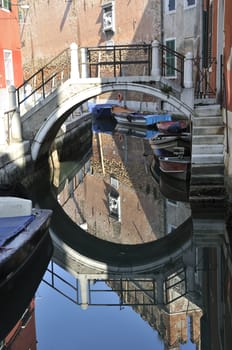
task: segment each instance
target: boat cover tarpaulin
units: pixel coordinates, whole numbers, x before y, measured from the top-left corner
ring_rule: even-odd
[[[33,221],[34,217],[34,215],[28,215],[30,216],[26,216],[8,217],[0,218],[0,247],[1,247],[10,239],[11,239],[25,229],[28,224]]]
[[[158,115],[154,114],[155,115],[151,114],[152,115],[146,115],[144,116],[146,120],[146,124],[148,125],[152,125],[157,123],[159,122],[170,121],[172,120],[172,116],[168,114],[156,114]]]

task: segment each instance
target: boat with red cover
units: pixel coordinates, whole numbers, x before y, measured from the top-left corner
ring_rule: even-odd
[[[180,119],[182,120],[163,121],[156,124],[158,130],[162,133],[178,134],[183,132],[187,131],[187,130],[189,126],[189,121],[184,119]]]

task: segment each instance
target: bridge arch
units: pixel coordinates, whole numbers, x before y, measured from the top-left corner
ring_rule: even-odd
[[[110,82],[87,83],[80,82],[65,84],[66,93],[68,97],[54,110],[51,113],[42,125],[33,140],[31,150],[32,154],[32,158],[35,162],[40,156],[48,151],[50,146],[60,127],[70,114],[74,110],[79,106],[88,100],[104,93],[118,91],[129,91],[138,92],[158,98],[163,101],[167,102],[186,116],[186,118],[191,119],[193,112],[191,108],[179,99],[160,90],[151,85],[147,85],[143,83],[123,82],[114,81]]]

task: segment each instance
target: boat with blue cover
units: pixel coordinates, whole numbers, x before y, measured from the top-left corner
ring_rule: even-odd
[[[135,125],[140,126],[152,126],[160,122],[168,121],[172,121],[172,115],[168,113],[160,112],[153,113],[143,112],[139,112],[133,111],[123,107],[117,106],[113,106],[111,110],[112,114],[119,124]]]
[[[89,109],[93,116],[98,119],[105,118],[109,116],[111,116],[111,110],[113,106],[113,104],[105,103],[101,104],[95,104],[93,105],[89,104]]]
[[[49,228],[52,212],[52,210],[32,208],[32,202],[28,199],[9,196],[0,197],[0,296],[0,315],[4,315],[3,324],[0,324],[0,341],[4,338],[20,318],[29,304],[37,289],[45,272],[52,255],[53,247],[49,232]]]

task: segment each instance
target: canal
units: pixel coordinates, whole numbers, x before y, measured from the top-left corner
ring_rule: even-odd
[[[47,163],[38,169],[37,180],[27,189],[36,207],[52,208],[53,214],[50,231],[54,247],[53,256],[33,300],[33,322],[25,336],[31,339],[31,349],[45,350],[50,349],[120,349],[192,349],[230,349],[232,344],[231,333],[232,326],[231,315],[232,284],[231,276],[230,209],[200,207],[192,212],[188,198],[189,176],[183,179],[160,173],[158,157],[167,151],[155,148],[151,141],[157,130],[121,127],[113,121],[103,120],[90,122],[83,142],[76,138],[63,143],[62,147],[54,148]],[[176,145],[178,149],[188,148],[188,144]]]

